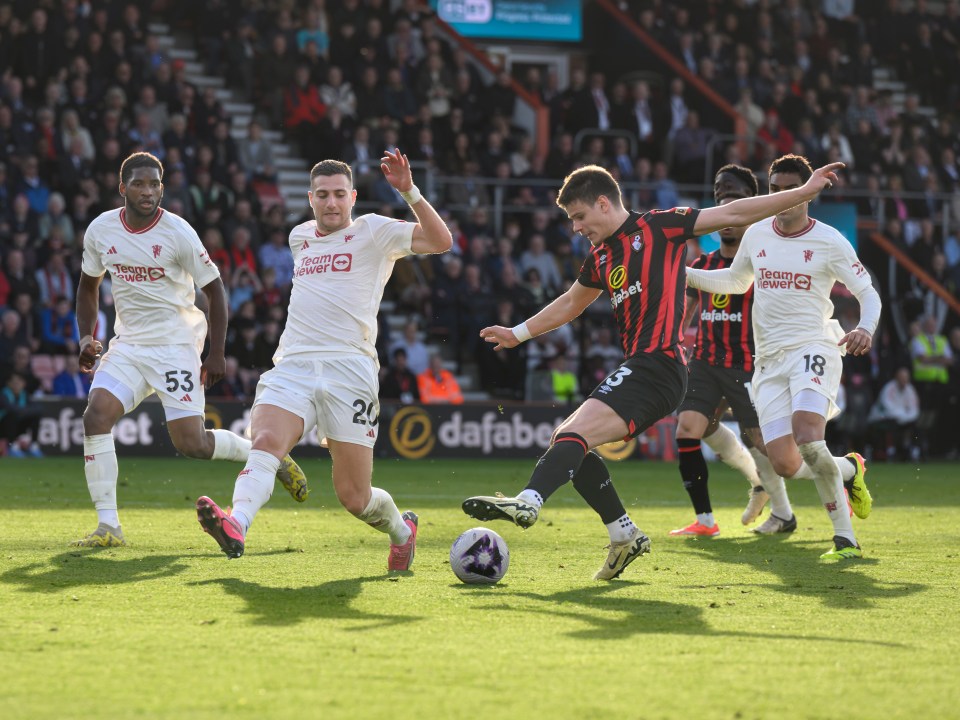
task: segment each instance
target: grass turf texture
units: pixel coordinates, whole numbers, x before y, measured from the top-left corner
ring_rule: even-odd
[[[867,477],[875,498],[873,516],[854,523],[868,558],[840,566],[818,564],[818,555],[830,546],[831,528],[811,482],[790,486],[800,526],[793,536],[762,538],[749,535],[739,523],[747,485],[722,466],[711,464],[711,490],[723,535],[717,540],[668,538],[666,532],[693,519],[675,466],[656,463],[612,464],[614,479],[634,518],[653,540],[653,553],[632,564],[619,581],[604,583],[590,579],[605,557],[606,532],[569,486],[553,497],[535,527],[526,532],[504,523],[493,524],[511,546],[510,572],[497,587],[464,586],[455,579],[447,562],[449,546],[458,533],[477,524],[458,509],[464,496],[522,488],[532,463],[500,461],[380,461],[375,468],[377,482],[420,515],[420,537],[413,573],[386,575],[387,538],[348,516],[333,498],[326,461],[305,462],[314,489],[306,506],[296,506],[280,486],[253,526],[244,558],[229,562],[196,522],[192,504],[200,493],[228,503],[236,464],[121,458],[120,511],[129,547],[81,551],[66,544],[96,527],[78,459],[0,462],[5,509],[0,526],[0,718],[346,718],[379,717],[434,718],[876,718],[957,717],[960,700],[956,670],[960,639],[957,586],[960,582],[960,465],[873,465]]]

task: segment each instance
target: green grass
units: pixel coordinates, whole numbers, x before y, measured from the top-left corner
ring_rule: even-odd
[[[228,502],[237,466],[182,460],[121,460],[120,504],[129,547],[97,551],[70,550],[66,544],[95,526],[79,459],[0,462],[5,511],[0,515],[0,717],[7,718],[641,718],[947,718],[960,716],[959,647],[960,465],[873,466],[868,476],[875,500],[872,518],[854,522],[868,557],[852,565],[822,566],[816,559],[830,545],[830,526],[811,482],[790,487],[801,528],[789,538],[757,538],[738,524],[747,486],[725,468],[713,464],[711,485],[723,538],[699,541],[667,538],[667,531],[692,519],[675,467],[651,462],[614,465],[614,479],[634,518],[653,540],[653,554],[635,562],[618,582],[602,583],[590,579],[605,556],[605,530],[568,487],[553,498],[532,530],[497,524],[512,549],[510,572],[497,587],[462,586],[446,563],[449,545],[461,531],[478,523],[461,514],[458,503],[469,494],[522,488],[532,463],[497,461],[383,461],[376,464],[377,483],[422,517],[415,571],[396,578],[384,574],[388,539],[345,514],[331,495],[328,462],[306,462],[314,489],[307,506],[296,506],[281,488],[256,520],[244,558],[229,562],[197,525],[191,504],[200,493]]]

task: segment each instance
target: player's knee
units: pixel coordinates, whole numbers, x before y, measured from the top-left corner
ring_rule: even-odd
[[[113,418],[101,408],[91,403],[84,412],[83,417],[83,422],[84,432],[86,436],[106,434],[112,432],[113,422]]]
[[[703,436],[702,430],[698,427],[699,423],[693,422],[691,419],[681,416],[678,420],[675,436],[677,440],[684,439],[701,439]]]
[[[279,434],[274,430],[268,427],[257,429],[254,434],[252,442],[252,449],[267,452],[279,456],[285,455],[290,449],[283,446],[283,442]]]
[[[209,459],[212,454],[204,433],[197,435],[191,435],[172,438],[176,449],[184,456],[197,459]]]
[[[777,475],[786,478],[791,477],[797,472],[799,465],[796,458],[769,457],[772,466]]]
[[[354,516],[359,518],[363,513],[369,501],[368,494],[354,488],[338,488],[337,493],[338,499],[343,507]]]

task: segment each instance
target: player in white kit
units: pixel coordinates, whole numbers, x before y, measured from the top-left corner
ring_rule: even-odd
[[[388,492],[371,486],[373,453],[379,427],[378,364],[375,348],[378,311],[384,288],[396,260],[411,254],[442,253],[452,248],[452,236],[442,219],[414,185],[407,157],[398,152],[386,152],[380,166],[388,182],[404,197],[419,220],[414,224],[369,213],[353,220],[351,214],[356,198],[350,166],[337,160],[323,160],[312,168],[308,197],[316,219],[298,225],[290,233],[289,242],[294,254],[295,270],[287,323],[274,359],[275,367],[261,377],[251,416],[253,448],[246,466],[236,480],[231,509],[225,512],[208,496],[197,499],[198,520],[229,558],[240,557],[244,553],[245,536],[257,512],[270,499],[273,475],[282,457],[314,427],[331,452],[333,485],[339,501],[350,513],[390,537],[389,570],[408,570],[414,557],[418,518],[412,511],[401,514]]]
[[[103,348],[92,336],[97,322],[100,284],[106,272],[110,272],[116,312],[115,334],[93,380],[84,417],[84,448],[86,481],[98,515],[98,528],[73,544],[87,548],[125,545],[118,515],[116,491],[118,468],[112,429],[119,419],[156,391],[164,407],[169,434],[176,448],[187,457],[246,461],[252,442],[226,430],[204,429],[204,390],[223,376],[225,367],[224,350],[227,316],[225,292],[218,271],[192,228],[184,219],[159,207],[163,191],[161,162],[151,154],[142,152],[130,155],[121,165],[119,191],[125,200],[124,207],[100,214],[85,232],[81,277],[77,294],[77,320],[80,333],[79,369],[91,373]],[[301,503],[307,496],[306,478],[288,455],[275,475]],[[207,300],[210,314],[209,354],[203,363],[200,356],[207,330],[205,315],[194,305],[195,285],[200,286]]]
[[[863,519],[869,515],[873,501],[864,481],[865,467],[863,459],[857,452],[835,461],[824,441],[826,422],[838,413],[836,399],[842,372],[842,350],[859,356],[870,351],[882,304],[868,274],[849,242],[835,229],[809,217],[807,202],[752,225],[744,234],[739,251],[729,268],[711,271],[688,269],[687,280],[689,286],[714,293],[741,294],[754,285],[754,336],[757,355],[753,380],[756,407],[769,459],[780,477],[813,479],[834,528],[834,547],[820,557],[825,562],[863,557],[854,534],[844,490],[854,513]],[[813,173],[808,162],[801,156],[787,155],[772,162],[769,172],[770,194],[802,186]],[[836,280],[842,281],[860,302],[861,315],[858,327],[845,335],[832,316],[833,310],[830,294]]]

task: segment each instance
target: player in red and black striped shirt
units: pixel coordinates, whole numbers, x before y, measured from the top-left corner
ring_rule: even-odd
[[[750,499],[741,519],[744,524],[753,523],[772,494],[775,508],[789,520],[784,523],[765,523],[754,530],[766,534],[794,531],[796,525],[782,478],[777,475],[766,456],[757,415],[749,390],[753,369],[754,348],[751,313],[753,302],[752,288],[742,295],[719,295],[688,288],[684,328],[699,314],[695,353],[690,363],[690,374],[687,391],[679,410],[676,436],[679,453],[679,467],[684,486],[690,496],[696,515],[696,521],[669,534],[676,536],[716,536],[721,531],[713,516],[708,489],[708,468],[701,450],[701,438],[726,463],[743,474],[751,484]],[[718,170],[714,184],[714,200],[720,206],[744,197],[755,197],[759,190],[756,177],[748,168],[727,164]],[[720,230],[721,248],[696,259],[690,267],[713,269],[729,267],[738,250],[746,227],[733,227]],[[729,404],[740,427],[743,446],[735,434],[717,421]]]
[[[593,247],[572,287],[529,320],[513,328],[497,326],[482,329],[481,336],[501,351],[573,320],[605,292],[615,315],[626,359],[555,432],[552,445],[540,459],[526,487],[517,497],[483,496],[469,498],[462,503],[465,513],[481,520],[508,519],[526,528],[535,523],[543,502],[569,480],[601,518],[610,533],[610,552],[596,579],[615,579],[634,558],[649,551],[650,541],[633,523],[617,494],[604,463],[591,449],[608,442],[636,435],[678,407],[687,387],[687,371],[680,347],[686,276],[686,239],[733,226],[745,226],[815,197],[832,182],[829,166],[816,171],[804,187],[761,197],[748,198],[700,211],[688,208],[657,210],[642,214],[625,210],[617,182],[603,167],[585,166],[568,175],[556,201],[572,221],[573,231],[585,236]]]

